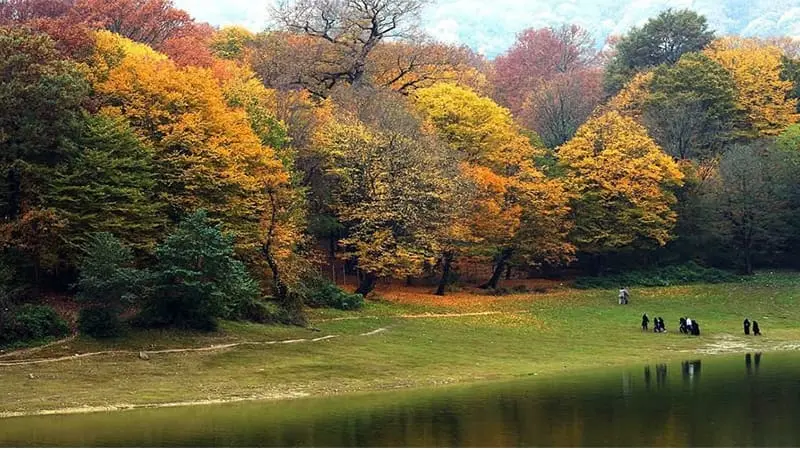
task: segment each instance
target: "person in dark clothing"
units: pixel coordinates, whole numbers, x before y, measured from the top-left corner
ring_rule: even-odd
[[[750,324],[751,326],[749,319],[745,318],[743,323],[744,333],[745,335],[749,335],[750,333]]]
[[[660,332],[667,332],[664,320],[662,317],[659,317],[659,322]]]
[[[679,320],[679,332],[683,334],[688,334],[689,331],[687,325],[686,318],[682,317]]]
[[[760,328],[757,321],[754,320],[752,323],[753,335],[761,335]]]
[[[660,317],[656,317],[654,320],[654,326],[653,331],[657,333],[662,331],[662,326]]]
[[[648,325],[650,321],[649,317],[648,317],[645,312],[642,317],[642,321],[641,324],[643,332],[648,330]]]
[[[693,320],[692,323],[692,335],[697,336],[701,335],[700,334],[700,330],[699,323],[695,320]]]

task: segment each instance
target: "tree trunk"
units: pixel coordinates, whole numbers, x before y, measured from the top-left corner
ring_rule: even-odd
[[[506,263],[510,258],[514,250],[510,248],[505,248],[507,249],[503,249],[499,257],[492,276],[489,281],[479,287],[483,289],[496,289],[499,281],[503,273],[504,268]]]
[[[376,275],[372,273],[366,273],[362,278],[356,291],[354,293],[359,294],[366,296],[374,289],[377,279]]]
[[[4,215],[7,220],[14,220],[19,216],[21,209],[21,203],[20,199],[21,195],[21,177],[20,170],[15,167],[10,167],[7,173],[7,187],[8,191],[7,198],[7,208],[3,215]]]
[[[506,280],[510,280],[511,278],[512,271],[512,267],[510,264],[506,266],[505,277]]]
[[[270,222],[266,239],[262,247],[262,252],[273,275],[273,290],[277,301],[284,305],[288,294],[288,288],[282,280],[277,262],[272,253],[272,249],[275,232],[277,217],[278,206],[275,197],[274,192],[270,190],[268,193],[270,199],[271,213]]]
[[[443,255],[443,266],[442,275],[437,288],[435,295],[444,296],[448,280],[450,274],[452,261],[454,256],[453,252],[449,251],[445,251]]]
[[[745,249],[745,275],[752,275],[753,273],[752,262],[752,257],[750,249],[748,248],[749,249]]]

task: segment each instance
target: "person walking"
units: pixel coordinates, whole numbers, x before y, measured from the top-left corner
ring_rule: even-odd
[[[619,290],[619,304],[622,305],[627,305],[629,302],[629,294],[628,289],[624,287]]]
[[[760,328],[757,321],[754,320],[752,323],[753,335],[755,335],[756,336],[761,335]]]
[[[743,323],[744,333],[745,335],[749,335],[750,333],[750,328],[751,324],[748,318],[745,318]]]
[[[642,331],[647,331],[648,329],[648,325],[650,321],[649,317],[648,317],[645,312],[642,317],[642,323],[641,321]]]

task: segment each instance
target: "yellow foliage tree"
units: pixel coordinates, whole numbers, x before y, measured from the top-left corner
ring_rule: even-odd
[[[638,72],[631,80],[626,83],[624,87],[618,94],[611,98],[602,110],[602,112],[615,111],[622,115],[628,116],[638,121],[643,114],[646,103],[650,96],[649,88],[654,76],[654,71]]]
[[[495,287],[504,266],[515,253],[531,264],[563,262],[571,258],[573,248],[565,239],[570,227],[567,193],[559,180],[547,178],[534,164],[534,159],[543,154],[542,150],[534,148],[514,122],[508,110],[468,89],[450,84],[441,83],[430,87],[417,90],[414,95],[417,106],[426,116],[430,124],[462,162],[461,173],[474,184],[476,190],[467,224],[475,240],[497,256],[496,270],[486,287]]]
[[[346,250],[345,256],[353,259],[364,274],[357,292],[366,295],[372,290],[378,277],[402,277],[419,275],[440,251],[438,233],[447,223],[446,206],[455,165],[444,158],[435,141],[405,109],[402,99],[393,98],[398,94],[377,93],[363,94],[352,104],[337,110],[337,118],[326,125],[319,138],[319,143],[330,154],[329,175],[336,179],[332,188],[333,206],[338,218],[347,228],[347,237],[339,242]]]
[[[159,195],[169,206],[175,219],[197,209],[207,209],[212,218],[222,221],[228,229],[237,233],[241,249],[251,256],[262,250],[265,218],[273,217],[275,200],[286,194],[289,176],[274,151],[262,143],[251,127],[245,109],[229,107],[218,80],[210,70],[193,67],[180,68],[163,55],[145,46],[105,31],[97,32],[97,47],[92,62],[95,96],[104,114],[124,116],[136,132],[156,150],[155,155]],[[280,234],[285,248],[292,244],[293,232],[281,233],[273,230],[273,235]]]
[[[705,54],[729,71],[736,85],[738,106],[746,116],[746,122],[742,128],[752,135],[777,135],[789,125],[797,122],[799,116],[796,114],[797,100],[789,97],[793,87],[792,82],[781,79],[781,57],[783,52],[779,47],[767,44],[757,39],[726,37],[714,41],[705,49]]]
[[[683,176],[678,166],[648,135],[645,129],[630,118],[613,111],[587,121],[577,132],[576,136],[558,150],[558,158],[566,168],[568,186],[574,195],[573,210],[577,222],[571,237],[581,251],[591,254],[597,254],[615,251],[626,247],[663,246],[669,241],[677,217],[671,206],[676,202],[672,189],[682,184]]]

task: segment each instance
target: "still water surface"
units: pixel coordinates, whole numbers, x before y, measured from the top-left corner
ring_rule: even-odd
[[[455,387],[276,402],[253,402],[212,406],[171,408],[92,414],[0,419],[0,446],[194,446],[369,447],[400,446],[479,446],[483,447],[528,446],[734,446],[779,447],[800,446],[800,353],[770,353],[708,358],[665,364],[655,364],[542,379],[533,375],[510,382],[466,385]]]

